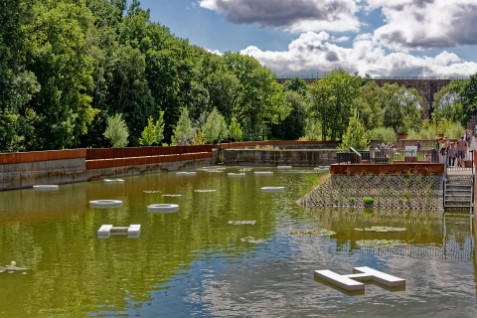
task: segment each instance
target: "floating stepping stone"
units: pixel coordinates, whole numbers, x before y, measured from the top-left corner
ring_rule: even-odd
[[[119,208],[123,206],[123,202],[120,200],[91,200],[93,201],[89,201],[89,206],[93,208]]]
[[[161,196],[166,197],[182,197],[182,194],[164,194]]]
[[[258,176],[269,176],[273,175],[273,172],[271,171],[255,171],[254,174]]]
[[[365,284],[360,281],[373,281],[388,287],[394,287],[405,286],[406,281],[398,277],[394,276],[378,271],[366,266],[363,267],[357,267],[353,268],[353,274],[343,275],[338,274],[330,270],[315,270],[314,274],[321,279],[348,291],[352,291],[363,290]]]
[[[147,207],[148,212],[152,212],[169,213],[177,212],[179,208],[179,205],[175,204],[152,204]]]
[[[176,172],[176,175],[179,176],[196,176],[196,172]]]
[[[285,188],[284,186],[278,186],[276,187],[261,187],[261,190],[264,192],[283,192]]]
[[[277,166],[277,169],[281,170],[285,170],[292,169],[292,166],[288,166],[284,165],[286,166]]]
[[[237,221],[228,221],[228,224],[235,225],[255,225],[256,223],[256,221],[254,220],[241,220]]]
[[[230,177],[244,177],[246,174],[242,172],[240,173],[228,173],[226,174]]]
[[[99,229],[97,233],[98,237],[98,238],[102,238],[104,239],[109,238],[112,234],[115,235],[127,235],[129,239],[130,238],[139,238],[141,225],[139,224],[132,224],[128,227],[115,227],[111,224],[103,224]]]
[[[56,191],[60,188],[59,187],[58,185],[34,185],[33,188],[34,190],[41,191]]]
[[[161,192],[158,190],[144,190],[143,192],[146,194],[156,194]]]
[[[208,193],[215,192],[218,190],[212,189],[196,189],[198,190],[194,190],[194,192],[201,193]]]
[[[122,183],[126,182],[122,179],[105,179],[103,180],[104,182],[105,183],[111,184],[116,183]]]

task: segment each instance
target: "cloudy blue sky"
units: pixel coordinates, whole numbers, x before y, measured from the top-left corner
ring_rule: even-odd
[[[229,51],[239,51],[243,54],[251,55],[279,76],[318,76],[340,67],[351,73],[357,72],[361,75],[369,74],[373,77],[412,77],[443,78],[466,77],[477,72],[477,0],[141,0],[142,7],[150,9],[152,21],[160,23],[168,27],[175,36],[188,39],[190,43],[220,54]]]

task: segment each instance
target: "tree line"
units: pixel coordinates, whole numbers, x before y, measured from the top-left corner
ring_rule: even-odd
[[[379,127],[395,130],[419,130],[417,118],[423,117],[417,92],[394,85],[379,87],[370,79],[337,70],[308,85],[300,79],[292,79],[282,85],[276,82],[275,75],[253,58],[232,52],[216,55],[174,36],[167,27],[150,21],[149,11],[142,9],[138,0],[128,5],[126,0],[3,0],[0,5],[0,148],[2,152],[90,147],[210,143],[223,140],[304,139],[341,140],[353,115],[370,131]],[[468,80],[452,82],[438,100],[441,117],[463,123],[475,111],[475,77]]]

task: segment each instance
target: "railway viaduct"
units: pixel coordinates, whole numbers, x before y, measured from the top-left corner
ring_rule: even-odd
[[[434,99],[434,95],[444,87],[448,85],[451,81],[451,79],[421,79],[389,78],[382,78],[378,79],[373,79],[379,86],[383,86],[386,84],[397,84],[400,86],[404,86],[407,88],[414,88],[418,91],[421,96],[423,100],[423,105],[421,105],[425,111],[426,114],[429,118],[433,110],[432,106]],[[303,78],[306,82],[310,83],[318,79],[314,78]],[[290,78],[277,78],[278,83],[283,83]]]

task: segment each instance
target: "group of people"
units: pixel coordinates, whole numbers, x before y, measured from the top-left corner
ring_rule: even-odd
[[[454,142],[447,139],[447,137],[440,138],[438,139],[439,151],[439,162],[444,163],[446,159],[446,154],[448,159],[447,166],[453,167],[457,164],[458,167],[464,167],[464,163],[468,149],[470,145],[472,138],[472,130],[466,130],[465,134],[458,139],[458,140]]]

